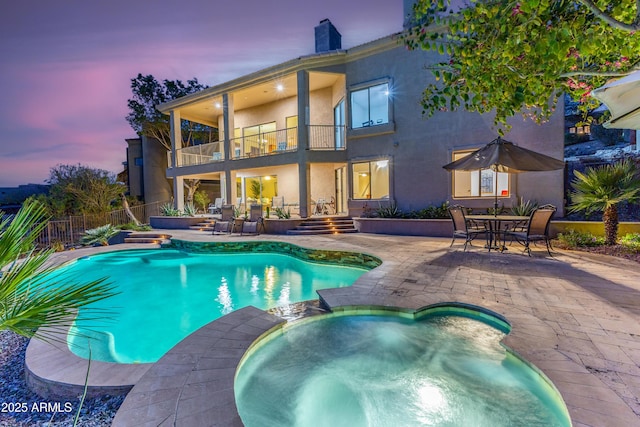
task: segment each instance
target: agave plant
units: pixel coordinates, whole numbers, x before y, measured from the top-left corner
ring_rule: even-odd
[[[82,245],[90,245],[99,244],[104,246],[108,246],[110,244],[108,242],[110,238],[118,234],[119,230],[110,224],[108,224],[92,229],[86,230],[84,235],[81,240]]]
[[[186,203],[184,207],[184,215],[187,216],[192,216],[190,217],[196,216],[197,212],[197,208],[191,203]]]
[[[530,216],[533,211],[538,207],[538,202],[528,200],[525,202],[521,196],[517,205],[516,205],[511,208],[511,214],[518,216]]]
[[[180,210],[175,208],[174,207],[171,203],[166,203],[161,206],[160,207],[161,214],[164,216],[181,216],[181,213],[182,214]]]
[[[603,212],[603,220],[605,231],[605,244],[610,245],[616,244],[618,231],[618,211],[617,206],[620,202],[627,201],[632,202],[640,198],[640,177],[635,164],[629,159],[609,165],[590,169],[585,174],[574,170],[575,178],[571,185],[573,186],[571,211],[584,211],[589,214],[598,211]]]
[[[18,213],[12,219],[7,217],[0,222],[0,298],[0,330],[9,330],[27,337],[35,336],[47,341],[62,340],[69,327],[77,313],[76,321],[91,321],[108,317],[109,313],[102,310],[85,307],[92,303],[109,297],[115,294],[113,287],[102,279],[86,283],[77,282],[71,277],[57,271],[48,261],[53,249],[39,250],[35,248],[35,241],[46,225],[45,207],[34,201],[25,203]]]

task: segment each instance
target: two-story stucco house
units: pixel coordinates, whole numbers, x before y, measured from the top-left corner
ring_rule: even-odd
[[[365,206],[375,208],[382,204],[395,203],[403,210],[419,209],[446,201],[470,207],[490,207],[497,188],[500,204],[509,207],[520,198],[556,205],[563,215],[563,171],[541,172],[512,175],[483,171],[449,173],[441,167],[498,137],[490,117],[464,111],[439,113],[428,119],[423,118],[420,103],[422,91],[434,78],[424,67],[439,60],[437,53],[407,50],[398,33],[348,49],[341,49],[340,35],[330,21],[324,19],[316,28],[316,53],[276,65],[158,106],[160,111],[170,116],[173,141],[180,141],[180,120],[185,119],[218,128],[219,141],[183,148],[174,146],[166,174],[173,182],[174,201],[181,208],[184,199],[183,180],[196,178],[220,183],[220,195],[227,204],[247,206],[258,201],[263,205],[284,204],[304,218],[315,213],[318,201],[330,202],[328,212],[357,216]],[[561,104],[555,115],[543,126],[519,118],[512,120],[513,128],[505,138],[519,145],[559,159],[563,158],[563,112]]]

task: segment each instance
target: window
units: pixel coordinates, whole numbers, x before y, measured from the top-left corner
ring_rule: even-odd
[[[351,127],[354,129],[385,124],[389,123],[389,83],[380,84],[351,92]]]
[[[497,191],[498,196],[509,197],[509,173],[497,173],[490,169],[484,169],[475,171],[453,171],[453,198],[480,197],[494,197]],[[468,155],[472,151],[466,151],[462,152],[456,152],[452,155],[454,161]]]
[[[340,149],[345,147],[345,132],[344,128],[345,122],[344,99],[341,99],[334,109],[334,115],[335,137],[335,148]]]
[[[389,160],[379,160],[377,161],[354,163],[352,166],[352,181],[353,199],[385,199],[389,198]]]

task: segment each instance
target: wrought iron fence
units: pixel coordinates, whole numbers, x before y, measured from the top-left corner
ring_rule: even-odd
[[[42,248],[47,248],[55,245],[72,246],[78,244],[85,231],[94,228],[107,224],[115,226],[127,224],[131,222],[131,220],[124,209],[109,212],[102,215],[92,215],[70,216],[66,219],[48,221],[47,225],[36,241],[37,245]],[[155,203],[132,206],[130,209],[134,216],[140,221],[148,224],[150,216],[160,215],[160,207],[167,202],[155,202]]]

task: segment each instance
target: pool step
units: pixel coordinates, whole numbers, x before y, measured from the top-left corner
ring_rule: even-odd
[[[171,235],[159,233],[135,232],[130,234],[124,239],[124,243],[137,243],[160,244],[166,242],[171,238]]]
[[[358,232],[354,225],[352,218],[344,216],[336,216],[334,217],[324,217],[308,218],[295,228],[287,231],[287,234],[292,235],[334,234],[355,233]]]

